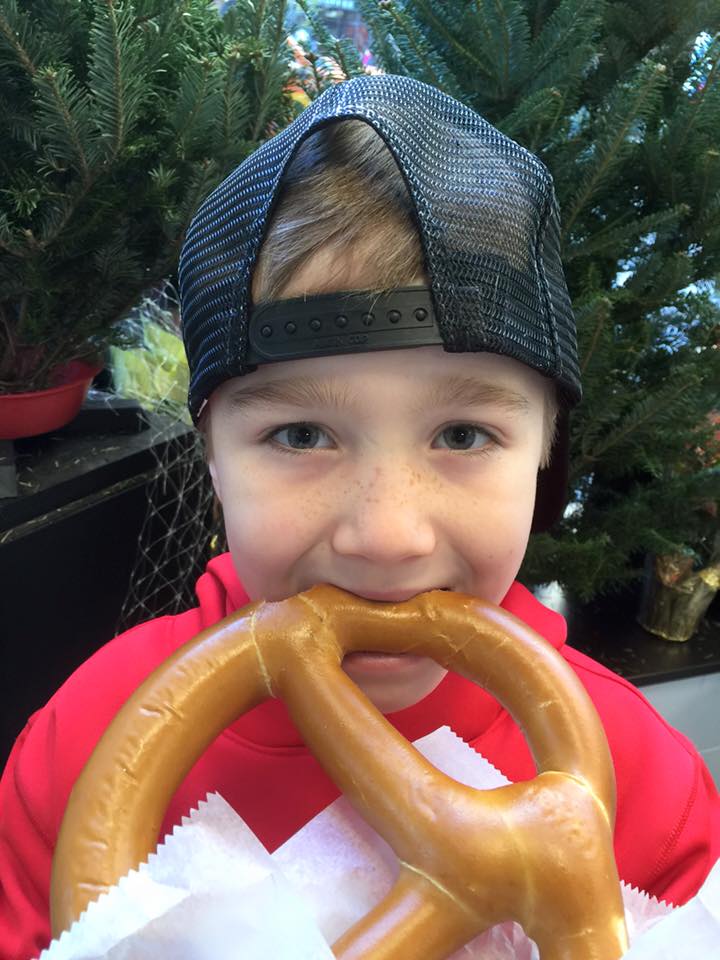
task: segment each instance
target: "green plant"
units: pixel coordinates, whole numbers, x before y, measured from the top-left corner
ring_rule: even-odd
[[[95,355],[123,338],[114,325],[147,291],[174,275],[181,242],[192,214],[205,195],[261,142],[291,120],[299,108],[286,93],[291,58],[283,29],[287,0],[241,1],[222,19],[209,0],[38,0],[31,4],[0,0],[0,375],[0,393],[43,389],[65,361]]]

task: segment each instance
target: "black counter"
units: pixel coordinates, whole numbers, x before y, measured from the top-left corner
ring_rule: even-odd
[[[115,635],[137,557],[141,531],[146,520],[149,493],[164,449],[171,443],[175,452],[191,446],[192,428],[163,417],[150,416],[127,427],[133,432],[76,433],[79,424],[49,434],[14,442],[17,496],[0,498],[0,641],[1,649],[0,691],[3,707],[0,717],[0,768],[29,715],[42,706],[71,673],[97,649]],[[172,498],[174,487],[168,483],[166,498]]]
[[[546,605],[556,610],[566,618],[568,625],[568,643],[638,686],[720,671],[720,594],[716,595],[697,633],[686,642],[668,641],[649,633],[635,621],[640,599],[640,584],[611,597],[599,598],[587,605],[582,605],[567,596],[557,587],[541,587],[533,592]]]
[[[83,420],[97,421],[96,411],[86,407],[68,427],[44,435],[13,441],[17,482],[17,496],[0,497],[0,543],[19,537],[23,524],[36,522],[53,511],[77,504],[86,497],[101,493],[154,468],[157,461],[155,451],[190,434],[191,429],[188,425],[139,410],[134,418],[121,415],[114,415],[110,407],[105,422],[110,428],[92,433],[81,428]]]

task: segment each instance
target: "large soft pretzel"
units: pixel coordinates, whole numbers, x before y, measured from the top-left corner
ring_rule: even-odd
[[[241,715],[271,696],[283,700],[305,741],[335,783],[394,850],[400,861],[399,879],[387,897],[332,946],[341,960],[441,960],[493,924],[514,918],[537,943],[543,960],[617,960],[627,948],[624,914],[612,843],[615,808],[615,782],[607,741],[591,701],[573,671],[545,640],[507,611],[469,595],[431,591],[401,603],[373,603],[324,583],[284,601],[252,603],[181,647],[140,686],[108,727],[71,792],[54,856],[51,889],[52,928],[56,937],[96,898],[152,852],[170,799],[198,757],[220,732]],[[526,735],[539,771],[535,779],[487,791],[472,790],[437,771],[398,733],[340,668],[344,654],[355,651],[404,652],[427,656],[482,685],[508,709]]]

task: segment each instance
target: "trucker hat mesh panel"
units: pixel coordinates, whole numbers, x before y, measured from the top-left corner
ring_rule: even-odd
[[[484,350],[508,355],[561,382],[563,394],[572,403],[581,398],[574,320],[560,261],[557,207],[549,173],[539,159],[500,132],[471,109],[433,87],[407,77],[378,75],[356,78],[330,87],[287,127],[253,153],[205,200],[190,226],[181,257],[179,273],[184,337],[191,373],[189,404],[194,418],[213,389],[224,380],[256,369],[245,364],[252,270],[284,171],[304,137],[325,125],[349,117],[370,123],[390,149],[406,182],[416,213],[441,335],[449,353]]]

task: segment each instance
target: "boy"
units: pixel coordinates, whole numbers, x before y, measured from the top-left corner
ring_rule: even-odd
[[[557,214],[550,177],[541,163],[456,101],[409,78],[374,75],[334,86],[234,172],[203,204],[188,232],[180,267],[184,333],[191,373],[190,410],[206,437],[209,471],[224,513],[230,553],[213,560],[198,584],[199,608],[136,627],[97,652],[27,724],[10,758],[2,783],[0,943],[6,960],[33,957],[48,941],[48,889],[52,850],[70,789],[98,738],[131,691],[178,646],[253,599],[280,600],[325,581],[370,599],[399,601],[437,586],[477,595],[518,615],[559,650],[585,684],[603,721],[615,764],[618,789],[616,852],[621,879],[678,904],[695,894],[719,854],[720,799],[702,760],[686,738],[669,728],[631,685],[565,645],[566,623],[515,580],[531,531],[544,529],[563,512],[566,482],[567,412],[580,398],[574,324],[558,253]],[[272,851],[335,798],[338,791],[303,745],[281,702],[270,700],[235,722],[201,757],[174,797],[163,825],[163,834],[209,791],[219,790]],[[346,657],[343,668],[406,737],[413,740],[446,723],[512,779],[530,779],[535,771],[521,733],[507,713],[481,689],[422,657],[357,654]]]

